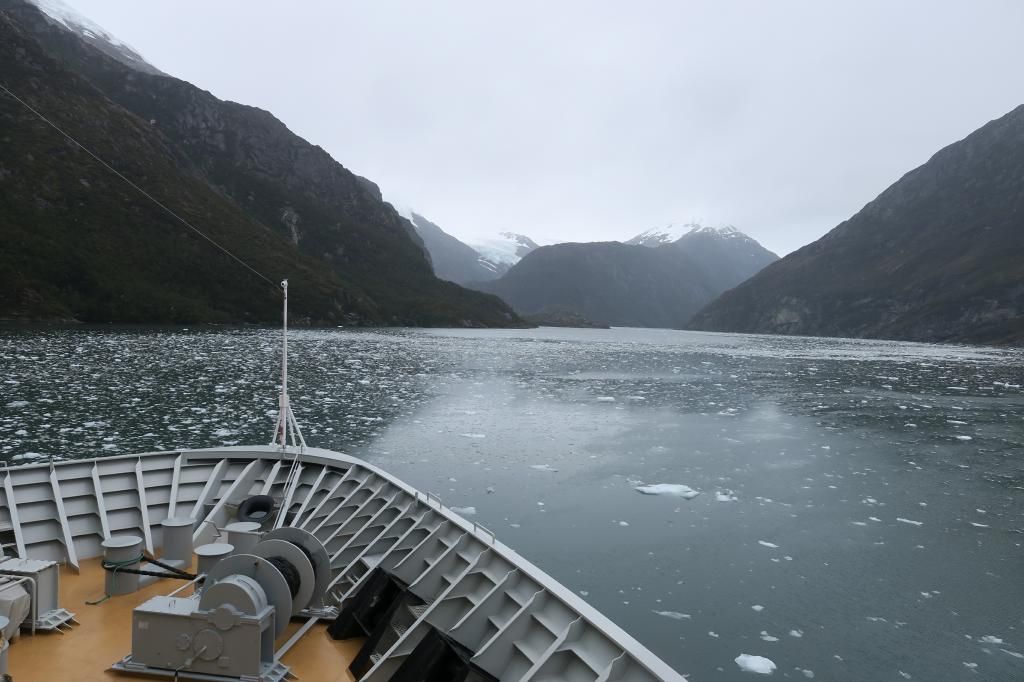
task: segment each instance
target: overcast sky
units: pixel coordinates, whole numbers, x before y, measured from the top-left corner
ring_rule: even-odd
[[[1024,102],[1024,3],[1019,0],[764,2],[572,2],[322,1],[190,0],[65,0],[166,71],[228,99],[268,109],[300,135],[324,148],[346,167],[377,182],[387,199],[410,206],[465,241],[503,231],[521,232],[541,243],[626,239],[641,231],[673,222],[731,223],[782,255],[818,238],[942,147]]]

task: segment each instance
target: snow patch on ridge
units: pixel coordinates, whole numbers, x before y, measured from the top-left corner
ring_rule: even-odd
[[[686,223],[671,223],[661,228],[653,228],[645,231],[625,242],[626,244],[653,247],[674,243],[686,235],[699,233],[715,235],[726,238],[747,238],[744,234],[732,225],[717,226],[706,226],[696,222],[688,222]]]

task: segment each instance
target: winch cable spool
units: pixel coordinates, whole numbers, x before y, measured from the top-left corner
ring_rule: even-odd
[[[291,592],[292,606],[290,613],[280,615],[287,617],[298,614],[310,604],[314,597],[316,578],[314,567],[304,551],[295,543],[278,538],[264,539],[250,550],[251,554],[266,559],[284,576]]]
[[[301,584],[301,577],[298,569],[285,558],[278,556],[270,556],[264,558],[279,570],[288,584],[293,601],[298,594]]]
[[[297,527],[286,526],[272,530],[261,537],[261,543],[273,540],[282,540],[298,548],[303,556],[290,559],[293,564],[304,566],[307,560],[312,567],[313,575],[310,600],[294,611],[297,613],[304,608],[317,609],[323,608],[324,604],[323,600],[328,590],[332,577],[330,556],[323,544],[318,538],[308,531]]]

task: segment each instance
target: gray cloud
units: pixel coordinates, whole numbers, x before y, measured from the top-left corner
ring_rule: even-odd
[[[468,239],[504,230],[524,232],[540,242],[625,239],[646,228],[692,219],[732,223],[782,254],[819,237],[937,150],[1024,102],[1024,4],[1013,0],[886,2],[417,2],[276,2],[185,0],[67,0],[75,7],[130,44],[156,65],[221,97],[269,109],[299,134],[324,148],[349,168],[378,182],[387,197],[406,203],[458,236]]]

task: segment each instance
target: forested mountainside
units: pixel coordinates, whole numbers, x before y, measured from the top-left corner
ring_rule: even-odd
[[[293,134],[268,112],[226,101],[152,68],[137,68],[84,41],[79,35],[22,0],[1,0],[0,5],[0,50],[6,86],[91,150],[269,278],[290,277],[296,317],[314,323],[504,326],[523,324],[501,300],[434,277],[429,258],[411,225],[393,210],[373,183],[350,172],[324,151]],[[273,287],[222,255],[5,94],[0,97],[0,234],[7,247],[0,252],[0,317],[136,322],[233,321],[269,322],[276,319],[280,297]]]
[[[716,300],[695,316],[689,327],[703,330],[987,343],[1024,343],[1024,105],[939,151],[923,165],[909,172],[861,210],[820,239],[783,258]]]

